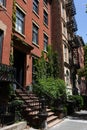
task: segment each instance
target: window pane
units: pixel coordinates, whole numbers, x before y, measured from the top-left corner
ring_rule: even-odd
[[[0,61],[1,63],[2,55],[2,51],[3,39],[4,34],[2,30],[0,30]]]
[[[23,34],[24,32],[24,16],[23,12],[18,9],[16,11],[16,29],[18,32]]]
[[[48,15],[46,11],[44,9],[44,22],[47,26],[48,24]]]
[[[36,44],[38,44],[38,27],[37,26],[33,24],[33,36],[32,41]]]
[[[44,50],[47,51],[48,42],[48,38],[44,33]]]
[[[38,12],[38,3],[39,5],[38,0],[33,0],[33,9],[37,14]]]
[[[47,4],[48,0],[44,0],[44,3]]]
[[[36,57],[32,57],[32,76],[33,80],[32,78],[33,82],[33,84],[36,80],[37,69],[36,64],[38,59]]]
[[[0,4],[4,6],[5,6],[5,4],[6,0],[0,0]]]

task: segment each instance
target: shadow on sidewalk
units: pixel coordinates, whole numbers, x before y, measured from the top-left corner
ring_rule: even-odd
[[[86,110],[83,110],[76,112],[73,114],[67,117],[70,119],[81,120],[87,120],[87,111]]]

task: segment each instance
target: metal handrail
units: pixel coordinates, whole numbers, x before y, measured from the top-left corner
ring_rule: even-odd
[[[16,73],[16,69],[13,67],[12,66],[0,63],[0,81],[4,81],[13,82],[15,81]]]

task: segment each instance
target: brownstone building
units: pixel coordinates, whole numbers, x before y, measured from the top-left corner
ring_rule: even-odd
[[[37,116],[41,118],[43,123],[42,116],[37,113],[41,111],[41,99],[39,103],[39,98],[35,94],[27,92],[27,86],[31,85],[35,78],[35,60],[41,56],[42,50],[46,55],[48,50],[47,49],[48,45],[52,45],[53,50],[58,52],[59,69],[59,77],[65,81],[66,86],[66,90],[71,94],[78,94],[80,89],[80,94],[83,94],[84,86],[83,87],[85,81],[83,76],[79,84],[79,78],[77,73],[77,69],[84,67],[84,58],[83,45],[84,43],[81,37],[76,36],[77,27],[75,17],[76,12],[74,2],[73,0],[0,0],[0,107],[3,107],[4,104],[6,108],[9,106],[8,101],[9,98],[7,92],[11,82],[12,87],[17,88],[14,83],[15,82],[17,86],[22,89],[15,89],[15,94],[25,103],[23,109],[23,115],[30,125],[34,122],[37,126],[41,122]],[[47,106],[48,110],[48,115],[46,123],[48,124],[48,128],[60,122],[58,115],[56,116],[50,108],[51,107]],[[45,104],[42,99],[42,112],[46,112],[43,106]],[[52,97],[47,94],[48,101],[47,105],[48,105]],[[57,108],[60,102],[55,102]],[[43,114],[47,113],[42,113],[43,118],[45,119]],[[0,121],[3,121],[3,116]],[[26,89],[23,88],[26,87]],[[14,114],[15,112],[11,114]],[[13,95],[14,97],[14,92]]]
[[[2,64],[11,65],[16,68],[16,78],[17,82],[24,86],[31,84],[34,77],[34,60],[36,57],[40,57],[42,51],[44,51],[44,53],[47,53],[47,47],[50,43],[51,44],[54,50],[58,52],[60,65],[60,78],[65,80],[65,81],[67,88],[70,92],[71,93],[72,92],[73,80],[72,76],[73,72],[73,49],[77,43],[75,33],[77,30],[74,14],[75,16],[76,12],[73,0],[62,0],[58,1],[54,0],[32,0],[34,1],[22,0],[17,1],[15,0],[10,1],[8,0],[1,0],[0,3],[0,63]]]
[[[32,1],[22,0],[16,1],[12,0],[11,2],[7,0],[8,1],[2,0],[4,1],[0,1],[0,50],[1,48],[0,53],[0,62],[7,65],[12,64],[16,69],[16,78],[19,83],[24,86],[29,85],[32,81],[32,66],[34,58],[35,57],[40,57],[42,49],[43,51],[44,49],[44,53],[47,53],[47,45],[51,43],[51,5],[50,1],[40,1],[36,0]]]

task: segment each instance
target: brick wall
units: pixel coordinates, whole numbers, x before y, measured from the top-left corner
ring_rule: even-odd
[[[60,2],[58,1],[52,1],[52,11],[51,9],[52,13],[52,18],[51,16],[52,24],[52,35],[51,33],[52,37],[52,41],[53,49],[58,52],[59,56],[59,61],[60,67],[59,65],[60,69],[60,78],[64,79],[64,67],[63,63],[64,65],[63,60],[63,51],[62,36],[62,30],[61,19],[61,15]]]

